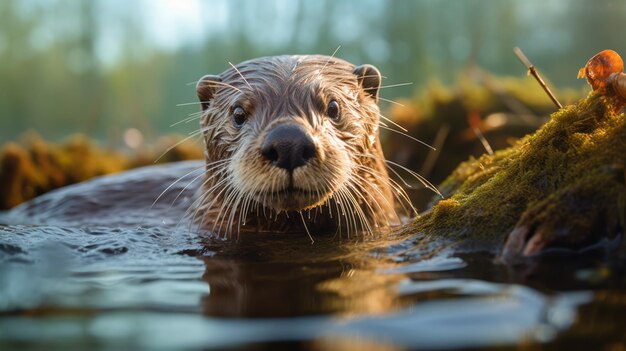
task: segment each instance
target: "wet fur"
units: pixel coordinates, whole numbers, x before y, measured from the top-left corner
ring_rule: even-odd
[[[358,232],[374,233],[378,228],[398,224],[402,212],[397,204],[405,199],[404,191],[391,182],[387,173],[378,134],[380,113],[377,104],[377,93],[380,77],[376,77],[378,85],[372,86],[370,70],[357,68],[344,60],[326,56],[278,56],[251,60],[232,67],[217,77],[206,77],[198,83],[198,92],[203,109],[200,125],[206,147],[206,173],[199,197],[188,213],[201,226],[227,236],[244,231],[337,231],[348,235]],[[291,180],[286,170],[274,166],[261,156],[260,148],[266,134],[280,123],[294,123],[308,132],[317,145],[317,157],[306,165],[295,169]],[[234,106],[242,106],[247,111],[247,122],[239,129],[231,120]],[[337,122],[325,115],[326,107],[332,98],[341,105],[341,117]],[[287,193],[288,188],[301,189]]]

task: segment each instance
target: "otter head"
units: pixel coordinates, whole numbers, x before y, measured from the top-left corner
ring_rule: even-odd
[[[206,144],[206,178],[201,199],[203,224],[222,223],[227,230],[255,221],[257,227],[283,229],[301,225],[304,220],[303,211],[313,211],[315,216],[307,215],[307,227],[370,229],[398,222],[392,190],[386,171],[378,136],[379,110],[377,103],[382,74],[372,65],[355,66],[343,60],[326,56],[278,56],[250,60],[235,66],[218,76],[205,76],[197,83],[197,93],[203,110],[201,126]]]

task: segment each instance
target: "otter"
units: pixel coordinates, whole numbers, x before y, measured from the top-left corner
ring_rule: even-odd
[[[202,228],[226,237],[243,232],[310,232],[375,233],[381,228],[398,225],[413,209],[404,190],[389,177],[379,137],[380,110],[377,104],[382,75],[372,64],[356,66],[340,58],[318,55],[286,55],[252,59],[231,67],[219,75],[206,75],[197,82],[196,89],[200,107],[200,128],[196,133],[201,134],[204,140],[205,162],[199,168],[194,164],[149,167],[63,189],[33,200],[15,209],[12,214],[20,213],[32,223],[110,224],[120,220],[119,215],[124,214],[123,225],[142,224],[149,215],[138,214],[150,207],[161,217],[183,217]],[[176,206],[159,206],[163,203],[175,202],[180,198]]]
[[[377,103],[381,77],[379,70],[370,65],[355,66],[336,57],[317,56],[280,56],[259,58],[244,62],[217,76],[207,74],[197,82],[197,94],[202,107],[201,127],[206,147],[206,175],[193,216],[203,227],[228,234],[251,228],[256,231],[337,230],[374,232],[377,228],[401,223],[396,201],[404,199],[400,189],[389,180],[379,137],[380,112]]]

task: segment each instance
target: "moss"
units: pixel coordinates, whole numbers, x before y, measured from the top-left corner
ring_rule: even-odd
[[[533,244],[542,243],[537,248],[553,245],[578,246],[597,239],[601,236],[615,235],[625,228],[624,202],[626,182],[624,168],[626,161],[626,120],[623,112],[616,112],[605,97],[592,92],[588,97],[553,114],[548,122],[535,133],[520,140],[513,146],[489,155],[473,158],[459,165],[441,186],[441,190],[448,198],[434,205],[431,211],[417,220],[410,226],[410,230],[431,236],[449,238],[457,241],[463,238],[491,242],[494,248],[500,248],[507,234],[516,230],[523,233],[524,241],[537,236]],[[536,252],[526,245],[527,254]]]

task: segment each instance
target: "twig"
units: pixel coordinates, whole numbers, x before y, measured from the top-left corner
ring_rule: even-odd
[[[515,47],[513,50],[515,54],[521,62],[521,63],[525,65],[528,70],[528,74],[533,76],[548,95],[555,105],[560,109],[564,106],[558,101],[545,82],[541,77],[534,66],[524,54],[519,47]]]
[[[434,148],[429,151],[425,160],[419,173],[420,174],[425,177],[429,176],[440,154],[441,150],[450,130],[450,126],[447,124],[445,124],[441,127],[440,127],[436,135],[433,145]]]
[[[476,135],[489,155],[493,156],[494,152],[488,141],[481,131],[478,127],[474,127],[473,130]]]

